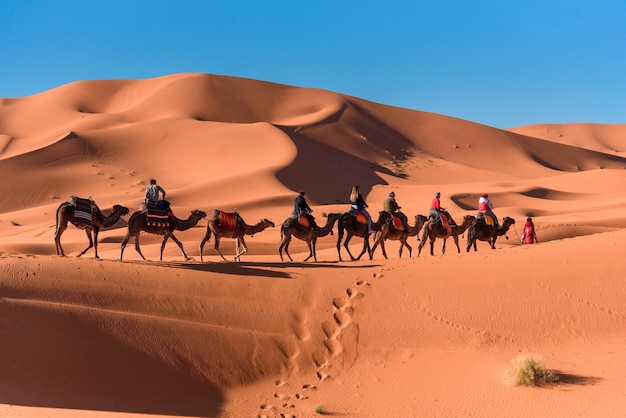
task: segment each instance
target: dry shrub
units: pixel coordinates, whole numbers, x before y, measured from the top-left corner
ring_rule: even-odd
[[[558,377],[552,370],[546,369],[543,362],[540,357],[527,354],[522,354],[514,358],[510,374],[513,380],[516,385],[531,386],[536,386],[551,383],[558,381]]]

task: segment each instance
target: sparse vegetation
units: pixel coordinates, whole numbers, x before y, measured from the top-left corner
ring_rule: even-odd
[[[528,386],[536,386],[556,382],[558,381],[558,377],[552,370],[546,369],[541,358],[536,356],[525,354],[517,356],[514,360],[510,373],[515,385]]]
[[[314,412],[317,414],[323,414],[325,413],[323,405],[319,405],[315,407]]]
[[[20,226],[20,224],[14,221],[10,221],[10,223],[14,226]]]

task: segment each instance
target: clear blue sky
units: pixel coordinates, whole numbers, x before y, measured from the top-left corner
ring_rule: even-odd
[[[626,123],[626,1],[622,0],[289,0],[170,0],[0,0],[0,97],[24,97],[74,81],[95,79],[148,78],[183,72],[199,72],[249,78],[296,86],[321,88],[385,104],[448,115],[500,128],[539,123]]]

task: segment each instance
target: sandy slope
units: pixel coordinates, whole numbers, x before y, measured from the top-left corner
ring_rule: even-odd
[[[0,416],[88,417],[150,415],[179,416],[315,416],[316,407],[336,416],[624,416],[625,355],[625,323],[622,248],[626,240],[626,161],[621,139],[626,125],[537,125],[505,131],[439,115],[384,106],[331,92],[204,74],[177,74],[154,79],[75,82],[31,97],[0,100],[0,219]],[[427,213],[434,191],[442,192],[442,203],[457,220],[476,211],[477,197],[488,191],[499,217],[509,216],[518,220],[493,251],[481,242],[477,252],[466,252],[463,238],[459,255],[451,241],[444,256],[438,239],[433,258],[426,247],[417,258],[417,241],[412,237],[413,257],[398,259],[398,242],[387,241],[387,261],[378,250],[371,261],[337,262],[336,235],[318,240],[318,263],[301,263],[308,252],[303,241],[293,240],[290,251],[296,262],[282,264],[278,255],[279,225],[291,212],[296,190],[306,189],[319,223],[324,224],[322,213],[345,212],[351,185],[360,184],[374,217],[392,189],[409,218]],[[69,195],[92,196],[106,215],[114,203],[137,210],[148,180],[154,176],[166,190],[177,217],[186,218],[192,209],[238,211],[250,225],[269,217],[277,226],[246,238],[249,250],[240,263],[222,262],[208,242],[201,264],[198,251],[208,220],[178,234],[192,260],[185,263],[175,243],[167,242],[163,262],[158,262],[161,239],[150,235],[140,237],[144,262],[129,244],[120,263],[120,244],[126,232],[127,216],[100,234],[99,261],[91,250],[76,258],[87,242],[84,232],[70,226],[61,239],[68,258],[54,255],[55,210]],[[519,353],[536,353],[561,375],[561,384],[541,389],[513,387],[506,378],[507,367]],[[527,216],[535,218],[540,244],[528,247],[519,246],[520,231]],[[219,248],[230,258],[234,252],[234,240],[223,239]],[[362,243],[355,237],[350,248],[357,253]]]

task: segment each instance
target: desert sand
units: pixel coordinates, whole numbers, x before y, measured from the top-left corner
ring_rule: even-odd
[[[626,125],[538,125],[502,130],[436,114],[386,106],[332,92],[208,74],[187,73],[142,80],[79,81],[28,97],[0,100],[0,417],[310,417],[324,415],[347,417],[620,417],[626,415],[626,266],[623,249],[626,245]],[[418,256],[419,241],[411,236],[412,255],[405,249],[400,259],[398,241],[386,241],[387,260],[380,251],[352,262],[344,248],[339,262],[336,233],[317,240],[317,262],[308,260],[306,243],[294,238],[289,249],[294,262],[282,262],[278,252],[281,224],[290,214],[298,190],[305,189],[319,225],[325,224],[324,214],[348,211],[350,187],[358,183],[375,218],[390,190],[410,220],[428,212],[434,192],[442,193],[442,203],[456,220],[476,213],[478,197],[488,192],[499,218],[510,217],[517,221],[492,249],[484,241],[468,253],[465,233],[460,239],[460,253],[450,238],[444,255],[437,239],[432,257],[427,243]],[[185,260],[176,244],[169,239],[160,262],[161,236],[141,234],[142,261],[131,240],[120,262],[120,245],[127,231],[128,214],[99,234],[99,260],[92,249],[77,257],[87,245],[86,232],[70,225],[61,238],[66,257],[55,254],[55,210],[71,196],[91,197],[106,216],[116,203],[137,211],[150,178],[159,179],[176,216],[185,220],[195,208],[208,214],[193,228],[175,233],[191,260]],[[199,245],[214,210],[237,211],[250,226],[267,217],[276,226],[245,238],[250,250],[234,263],[234,239],[223,238],[219,246],[229,261],[222,261],[209,240],[200,259]],[[514,386],[508,374],[513,359],[524,353],[540,357],[559,377],[558,383],[537,387]],[[526,217],[533,217],[539,241],[533,245],[519,244]],[[363,239],[352,238],[350,251],[358,255]]]

